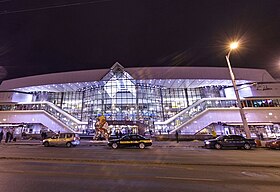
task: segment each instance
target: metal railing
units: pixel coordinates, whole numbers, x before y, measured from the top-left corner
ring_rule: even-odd
[[[212,108],[238,108],[236,99],[218,98],[205,98],[196,102],[192,105],[170,118],[162,122],[155,122],[155,130],[159,130],[162,132],[168,132],[168,131],[172,132],[172,131],[177,129],[183,124],[190,120],[207,109]],[[249,98],[247,99],[241,99],[242,106],[245,108],[264,107],[280,107],[280,98]]]
[[[81,126],[86,125],[87,125],[87,122],[84,122],[80,121],[50,102],[32,102],[28,103],[23,102],[19,103],[0,103],[0,111],[30,111],[34,110],[35,111],[42,110],[46,112],[57,120],[64,124],[65,126],[74,132],[79,132],[77,131],[81,130]]]

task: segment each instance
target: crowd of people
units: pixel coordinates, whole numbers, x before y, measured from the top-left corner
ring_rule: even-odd
[[[16,137],[14,137],[14,130],[8,130],[10,129],[5,130],[5,131],[4,133],[3,128],[0,132],[0,143],[1,143],[3,139],[5,142],[6,143],[13,141],[15,142],[16,141]]]

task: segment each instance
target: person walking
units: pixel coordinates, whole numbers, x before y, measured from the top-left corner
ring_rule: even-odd
[[[119,130],[119,137],[122,138],[123,134],[121,130]]]
[[[116,130],[115,133],[116,137],[119,138],[119,130]]]
[[[14,132],[13,129],[10,133],[9,140],[10,143],[14,138]]]
[[[11,134],[9,130],[7,130],[5,139],[5,143],[9,143],[8,142],[10,138],[10,134]]]
[[[177,130],[176,129],[175,135],[177,143],[179,143],[179,134]]]
[[[3,138],[3,130],[1,130],[0,135],[0,144]]]

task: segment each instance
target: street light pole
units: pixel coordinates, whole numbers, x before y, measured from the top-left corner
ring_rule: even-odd
[[[236,97],[239,110],[241,118],[244,128],[246,136],[246,138],[251,138],[251,134],[248,126],[248,122],[247,122],[243,107],[241,102],[238,90],[236,84],[235,80],[235,76],[232,70],[229,57],[230,57],[230,54],[233,49],[237,48],[238,43],[235,43],[230,46],[230,50],[226,56],[226,60],[228,65],[229,70],[231,79],[233,86]]]

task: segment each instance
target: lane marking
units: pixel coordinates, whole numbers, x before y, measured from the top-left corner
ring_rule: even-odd
[[[213,179],[203,178],[194,178],[180,177],[157,177],[155,178],[162,179],[166,179],[177,180],[181,180],[196,181],[206,181],[217,182],[221,182],[222,180]]]
[[[257,172],[247,172],[244,171],[240,173],[246,176],[253,177],[270,177],[268,175],[256,173]]]

